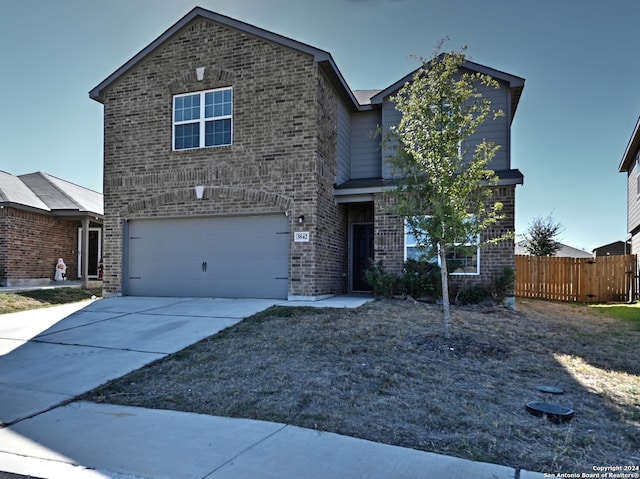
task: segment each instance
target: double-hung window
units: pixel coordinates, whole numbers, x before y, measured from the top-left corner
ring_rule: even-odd
[[[455,275],[477,275],[480,271],[480,259],[479,238],[475,236],[469,238],[463,243],[457,243],[446,247],[446,259],[449,273]]]
[[[174,96],[173,107],[173,150],[179,150],[232,145],[232,127],[233,95],[232,88],[217,89],[189,94],[178,95]]]
[[[452,244],[446,246],[446,255],[447,267],[449,274],[456,275],[476,275],[480,273],[480,259],[479,236],[474,236],[468,238],[465,242]],[[409,226],[405,221],[405,260],[411,259],[419,261],[424,261],[437,262],[440,266],[440,255],[427,244],[420,244],[420,242],[413,234]],[[428,243],[428,238],[421,234],[423,242]]]
[[[422,245],[420,241],[413,233],[407,222],[405,220],[405,261],[411,259],[411,260],[437,262],[437,256],[433,251],[432,247],[427,245]]]

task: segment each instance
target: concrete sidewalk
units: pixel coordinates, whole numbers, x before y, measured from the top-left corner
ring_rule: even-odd
[[[280,301],[191,298],[141,298],[125,297],[0,316],[0,420],[5,424],[0,430],[0,471],[41,478],[276,478],[369,478],[373,479],[422,478],[534,479],[544,475],[491,464],[480,463],[275,423],[75,401],[76,396],[112,379],[181,349],[274,304],[292,304]],[[333,298],[312,304],[316,306],[354,307],[367,300],[362,298]]]
[[[280,424],[258,421],[82,402],[73,402],[0,431],[0,467],[11,472],[49,478],[198,478],[223,479],[270,478],[341,479],[345,478],[380,479],[443,478],[450,479],[513,479],[517,477],[514,469],[492,464],[480,463]],[[543,475],[520,471],[520,479],[539,478]]]

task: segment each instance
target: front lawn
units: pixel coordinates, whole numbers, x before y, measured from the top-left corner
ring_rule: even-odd
[[[605,315],[608,316],[625,320],[635,325],[635,327],[640,331],[640,303],[633,303],[631,304],[600,304],[592,305],[591,307]]]
[[[11,292],[3,293],[0,288],[0,314],[10,313],[45,307],[61,304],[75,302],[89,299],[93,296],[101,296],[102,292],[101,288],[91,289],[65,287],[63,288],[53,288],[16,292]]]
[[[452,340],[443,340],[440,306],[401,300],[376,301],[355,310],[274,307],[177,353],[86,394],[83,399],[145,407],[171,409],[215,415],[268,420],[348,435],[385,443],[547,473],[593,473],[593,466],[640,465],[640,331],[630,322],[604,315],[584,306],[519,299],[517,311],[487,307],[453,308]],[[531,401],[553,402],[573,409],[576,415],[570,422],[556,424],[528,413],[524,406]],[[564,394],[554,395],[537,390],[540,385],[564,389]]]

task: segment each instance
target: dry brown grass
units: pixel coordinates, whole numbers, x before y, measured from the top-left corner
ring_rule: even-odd
[[[640,333],[631,323],[606,317],[583,306],[520,300],[516,313],[502,308],[454,308],[452,340],[443,340],[440,306],[391,299],[372,303],[355,310],[274,307],[195,345],[89,393],[85,399],[131,405],[282,422],[397,445],[542,472],[593,472],[593,465],[640,465]],[[569,423],[555,424],[525,412],[525,403],[535,400],[553,402],[575,409],[576,415]],[[537,390],[538,385],[551,385],[565,389],[565,394],[555,397]]]
[[[10,313],[46,307],[85,300],[93,296],[102,297],[102,288],[97,288],[89,289],[66,287],[59,288],[50,288],[8,293],[4,292],[0,288],[0,314]]]

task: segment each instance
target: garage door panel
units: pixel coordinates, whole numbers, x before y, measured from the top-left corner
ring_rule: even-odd
[[[137,220],[129,223],[128,255],[129,273],[127,280],[128,295],[169,296],[240,297],[286,298],[288,290],[288,258],[289,250],[288,219],[283,215],[266,215],[262,216],[215,218]]]

